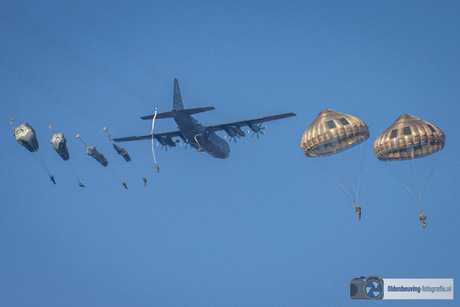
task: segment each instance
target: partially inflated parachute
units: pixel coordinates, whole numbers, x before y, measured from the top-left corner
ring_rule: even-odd
[[[54,131],[53,130],[53,134],[50,140],[51,144],[52,144],[53,148],[64,161],[66,161],[70,159],[70,157],[66,143],[67,143],[67,141],[63,133],[54,133]],[[50,127],[51,131],[52,129],[52,124]]]
[[[65,138],[63,133],[55,133],[53,129],[53,125],[48,126],[53,133],[53,134],[50,140],[51,143],[54,149],[58,154],[66,163],[69,167],[78,181],[78,185],[81,187],[85,187],[80,181],[73,167],[72,161],[70,159],[70,155],[66,144],[67,142],[66,138]]]
[[[28,123],[24,123],[17,127],[14,127],[14,118],[11,118],[11,124],[13,128],[13,133],[15,138],[17,142],[23,146],[32,153],[38,162],[42,167],[48,175],[51,181],[56,184],[54,176],[52,176],[43,158],[38,150],[39,149],[39,145],[34,128]]]
[[[113,143],[113,142],[108,131],[108,129],[109,128],[105,127],[102,129],[107,132],[108,137],[111,143],[116,151],[118,155],[122,156],[126,162],[130,163],[130,164],[139,174],[142,177],[144,184],[145,187],[147,183],[147,179],[144,177],[143,177],[139,170],[135,167],[134,162],[132,162],[131,157],[130,157],[128,152],[123,148]]]
[[[354,204],[360,218],[359,198],[363,166],[365,148],[353,148],[368,139],[369,135],[368,125],[358,118],[350,115],[341,113],[331,110],[323,110],[308,127],[305,131],[302,138],[301,146],[306,156],[316,159],[321,167],[332,180],[340,189]]]
[[[445,135],[439,128],[432,124],[422,120],[409,114],[403,114],[394,123],[380,134],[375,141],[374,146],[374,151],[377,158],[382,161],[388,162],[387,164],[402,184],[416,199],[419,203],[422,212],[421,217],[423,216],[422,200],[427,186],[434,170],[439,156],[438,152],[445,147]]]
[[[96,147],[93,146],[89,147],[86,144],[81,138],[80,134],[77,134],[76,137],[79,138],[87,149],[87,155],[91,156],[103,166],[107,168],[122,184],[127,190],[127,186],[126,182],[121,180],[111,167],[108,166],[108,162],[106,158],[101,152],[97,151]]]

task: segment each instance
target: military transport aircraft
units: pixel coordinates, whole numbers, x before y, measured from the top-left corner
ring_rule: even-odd
[[[161,145],[166,146],[175,147],[178,141],[173,139],[175,136],[181,138],[185,143],[189,144],[200,152],[205,152],[214,157],[223,159],[228,158],[230,151],[229,144],[214,132],[224,130],[230,138],[245,137],[245,133],[240,127],[247,126],[258,136],[263,133],[262,123],[289,117],[296,116],[294,113],[287,113],[254,119],[209,126],[204,126],[190,115],[216,109],[213,107],[208,107],[184,109],[179,86],[177,79],[174,79],[173,109],[168,112],[160,113],[141,117],[141,119],[146,120],[169,118],[173,118],[178,126],[178,131],[151,134],[118,138],[114,138],[114,141],[118,142],[142,140],[151,139],[155,138]]]

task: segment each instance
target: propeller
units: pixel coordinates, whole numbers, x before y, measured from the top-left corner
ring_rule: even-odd
[[[156,145],[159,146],[160,146],[160,150],[164,150],[166,152],[168,151],[168,147],[170,147],[169,145],[165,144],[164,145],[159,142],[158,141]]]
[[[262,126],[262,124],[257,124],[259,125],[255,125],[251,126],[251,130],[248,130],[248,132],[253,131],[252,137],[257,136],[258,139],[260,136],[266,134],[261,130],[265,130],[266,128],[266,126]]]
[[[233,136],[227,135],[223,136],[226,138],[230,138],[229,139],[230,144],[233,140],[234,143],[237,143],[237,140],[242,138],[240,137],[242,136],[240,136],[236,134]]]
[[[194,147],[190,146],[190,145],[189,143],[178,141],[180,140],[175,140],[177,141],[175,142],[180,144],[180,146],[184,146],[184,149],[191,149]],[[184,145],[185,143],[185,147]]]

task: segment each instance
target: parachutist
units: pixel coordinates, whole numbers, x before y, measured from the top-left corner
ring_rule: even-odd
[[[364,146],[359,144],[366,141],[369,137],[369,127],[365,122],[354,116],[330,110],[322,110],[315,119],[308,127],[302,136],[301,145],[305,155],[310,158],[315,159],[321,168],[340,189],[343,193],[353,204],[358,215],[358,219],[361,220],[361,209],[359,205],[359,197],[363,171]],[[262,128],[259,126],[249,126],[255,133]],[[359,146],[358,150],[353,147]]]
[[[446,136],[443,131],[436,126],[428,122],[409,114],[403,114],[377,137],[374,143],[374,153],[379,160],[385,161],[402,184],[418,202],[421,210],[420,219],[423,223],[423,228],[427,228],[426,219],[423,213],[422,201],[428,184],[432,176],[435,169],[436,162],[440,155],[436,153],[444,148]],[[434,154],[436,154],[437,158],[426,158]]]
[[[158,173],[159,171],[160,173],[160,169],[158,165],[155,165],[155,167]]]
[[[80,187],[85,187],[85,185],[83,185],[80,181],[78,185]]]
[[[355,210],[358,214],[358,220],[362,219],[361,218],[361,207],[359,205],[359,203],[355,205]]]
[[[55,185],[56,183],[54,176],[50,176],[50,179]]]
[[[128,188],[126,182],[123,182],[122,184],[127,190]]]
[[[426,215],[425,217],[423,212],[424,211],[422,211],[419,218],[423,223],[423,228],[425,229],[427,228]]]
[[[144,186],[148,185],[147,184],[147,180],[144,176],[143,178]]]

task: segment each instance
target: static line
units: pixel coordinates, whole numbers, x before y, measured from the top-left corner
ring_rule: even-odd
[[[151,142],[152,153],[155,165],[156,168],[159,173],[159,167],[158,167],[154,151],[154,136],[153,136],[155,120],[157,115],[157,107],[156,105],[154,116],[152,120],[152,124],[151,135],[152,135]]]

